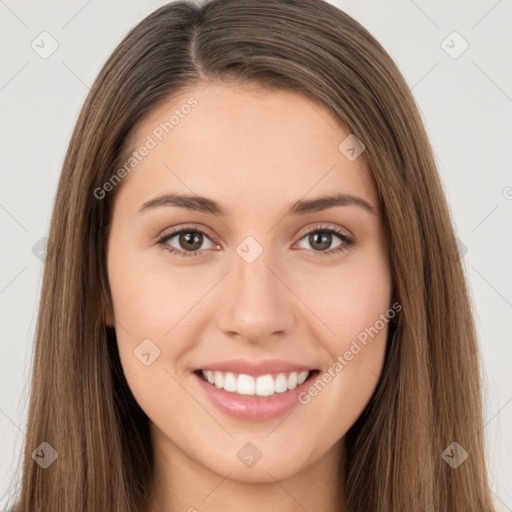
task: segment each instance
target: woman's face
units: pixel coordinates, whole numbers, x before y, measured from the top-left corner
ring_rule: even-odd
[[[120,359],[133,395],[150,420],[153,443],[160,462],[195,467],[240,481],[257,482],[280,480],[319,464],[335,469],[342,452],[342,438],[362,412],[375,389],[383,365],[391,297],[391,279],[384,228],[379,211],[378,196],[361,148],[324,108],[290,91],[266,92],[253,86],[229,86],[214,82],[172,98],[149,114],[138,126],[129,142],[136,154],[118,187],[108,248],[108,272]]]

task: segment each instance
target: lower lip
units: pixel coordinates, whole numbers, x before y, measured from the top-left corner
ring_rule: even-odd
[[[307,390],[318,371],[312,371],[305,382],[297,386],[295,389],[265,397],[252,396],[229,392],[218,388],[206,381],[197,374],[193,373],[194,377],[198,380],[201,387],[210,400],[223,412],[239,419],[254,421],[260,421],[269,420],[280,416],[288,412],[299,403],[298,396],[301,392]]]

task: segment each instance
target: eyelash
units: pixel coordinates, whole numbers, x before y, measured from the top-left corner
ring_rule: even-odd
[[[311,251],[319,256],[332,256],[347,250],[351,247],[355,245],[356,241],[346,235],[346,234],[335,228],[319,226],[303,234],[300,240],[313,233],[319,232],[333,234],[339,237],[343,241],[336,249],[327,251]],[[192,252],[186,251],[180,251],[166,244],[169,240],[177,235],[184,233],[200,233],[209,239],[211,238],[206,231],[199,227],[189,228],[183,228],[163,235],[157,240],[157,244],[161,246],[170,253],[178,256],[185,257],[195,256],[201,254],[201,250]]]

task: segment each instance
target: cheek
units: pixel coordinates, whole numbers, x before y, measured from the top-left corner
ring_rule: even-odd
[[[348,349],[349,342],[374,325],[391,306],[391,277],[388,262],[381,251],[368,251],[346,259],[341,265],[304,277],[304,274],[297,276],[297,287],[312,311],[317,314],[324,325],[323,334],[320,339],[328,344],[330,354],[334,357]]]
[[[144,265],[143,260],[133,260],[125,259],[109,274],[116,326],[116,335],[120,359],[127,382],[138,404],[150,418],[157,418],[162,411],[162,404],[172,404],[173,410],[180,411],[180,417],[185,421],[194,409],[194,404],[179,383],[184,375],[176,371],[176,365],[191,346],[190,340],[195,338],[192,331],[189,336],[180,335],[181,329],[187,329],[187,313],[197,301],[197,294],[189,292],[186,296],[187,286],[174,276],[171,280],[161,267]],[[169,418],[162,418],[163,425]]]
[[[122,244],[119,240],[117,245],[113,244],[112,250],[109,254],[109,279],[116,321],[134,336],[164,338],[174,325],[181,320],[206,291],[205,279],[196,272],[180,272],[172,269],[165,261],[165,255],[158,254],[159,248],[152,248],[147,257],[133,246],[122,250]]]
[[[308,303],[323,322],[316,336],[330,356],[324,368],[303,396],[301,404],[315,408],[315,415],[321,424],[331,425],[333,437],[346,432],[359,416],[370,399],[376,387],[384,362],[389,323],[396,313],[391,307],[391,278],[387,260],[368,253],[368,257],[362,255],[329,272],[325,272],[314,281],[303,281],[303,293],[308,299]]]
[[[170,376],[163,371],[165,360],[177,358],[184,348],[173,335],[173,327],[186,315],[188,299],[183,297],[183,283],[173,275],[171,280],[168,269],[161,265],[156,265],[130,245],[130,241],[125,237],[113,238],[108,255],[108,266],[109,282],[112,298],[119,354],[127,379],[137,383],[134,387],[134,391],[149,384],[156,385],[154,379],[163,377],[162,372],[167,376],[167,387]]]

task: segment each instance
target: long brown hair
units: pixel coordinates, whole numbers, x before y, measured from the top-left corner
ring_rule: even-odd
[[[147,509],[153,458],[147,418],[128,388],[118,356],[115,331],[105,325],[105,316],[112,308],[106,268],[106,246],[113,203],[117,189],[100,199],[93,193],[116,173],[126,156],[128,137],[142,117],[163,101],[184,90],[212,80],[260,84],[272,90],[290,89],[326,108],[367,146],[364,154],[375,179],[388,236],[394,296],[403,307],[389,339],[383,373],[370,403],[347,434],[347,455],[340,463],[340,478],[345,480],[348,511],[493,511],[485,467],[477,341],[463,270],[455,248],[453,227],[426,133],[410,90],[388,53],[361,25],[340,10],[320,0],[213,0],[201,6],[178,1],[161,7],[138,24],[117,47],[95,81],[79,116],[63,165],[52,216],[37,326],[27,431],[17,512],[133,512]],[[54,463],[44,469],[31,455],[45,441],[58,455]],[[444,461],[443,454],[456,441],[470,456],[456,468]]]

